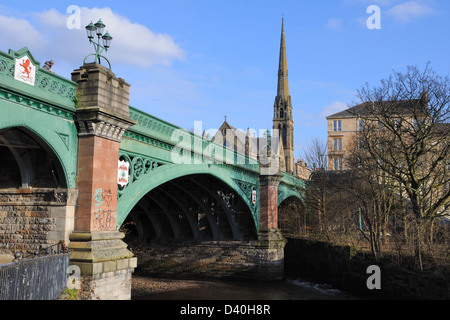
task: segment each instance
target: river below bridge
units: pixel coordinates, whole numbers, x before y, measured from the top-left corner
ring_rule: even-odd
[[[135,276],[133,276],[132,296],[132,300],[357,300],[361,298],[343,291],[335,289],[328,285],[315,283],[299,279],[287,279],[280,281],[261,282],[239,281],[189,280],[165,279]]]

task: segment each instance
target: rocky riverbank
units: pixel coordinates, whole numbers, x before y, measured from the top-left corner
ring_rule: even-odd
[[[132,280],[132,299],[151,295],[183,290],[204,288],[221,285],[221,284],[214,282],[209,281],[191,280],[165,279],[133,275]],[[224,283],[223,286],[227,286]]]
[[[232,281],[210,280],[202,279],[196,280],[159,278],[133,275],[132,284],[132,300],[354,300],[358,298],[324,284],[319,284],[297,279],[297,280],[286,279],[281,281]]]

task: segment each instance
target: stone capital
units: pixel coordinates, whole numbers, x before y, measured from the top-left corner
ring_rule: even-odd
[[[86,108],[78,109],[75,116],[75,120],[78,128],[78,136],[97,136],[115,141],[120,142],[123,134],[129,127],[136,123],[128,119],[126,119],[113,115],[102,109],[97,107]]]
[[[276,174],[274,175],[260,175],[260,185],[265,186],[279,186],[282,176],[281,174]]]

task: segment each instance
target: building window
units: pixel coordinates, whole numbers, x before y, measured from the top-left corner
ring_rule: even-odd
[[[377,138],[377,147],[379,150],[383,150],[383,147],[384,143],[382,138]]]
[[[415,130],[416,130],[420,128],[424,125],[425,121],[425,119],[413,119],[413,126]]]
[[[287,141],[287,129],[286,125],[283,125],[282,128],[282,133],[281,131],[283,146],[286,147],[288,146]]]
[[[333,139],[333,143],[334,151],[342,151],[342,139],[340,138],[336,139]]]
[[[380,119],[378,122],[378,130],[382,131],[381,130],[383,129],[384,125],[382,121]]]
[[[342,131],[341,122],[341,120],[337,120],[333,121],[333,131]]]
[[[364,150],[364,139],[362,138],[358,138],[358,149],[360,150]]]
[[[363,131],[364,129],[364,122],[361,118],[359,121],[359,131]]]
[[[343,166],[342,167],[343,159],[342,157],[336,157],[332,160],[334,160],[334,170],[338,170],[338,171],[342,170]]]

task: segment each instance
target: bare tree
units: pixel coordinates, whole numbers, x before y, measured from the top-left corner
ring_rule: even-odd
[[[319,138],[315,137],[312,140],[312,141],[310,146],[304,150],[303,158],[306,160],[313,171],[320,170],[328,170],[328,147],[327,143],[322,141]]]
[[[389,218],[396,202],[396,185],[392,178],[383,171],[378,168],[378,162],[368,156],[360,141],[351,149],[351,153],[347,160],[351,169],[351,174],[349,174],[346,185],[351,198],[351,203],[357,206],[358,214],[361,219],[361,222],[358,228],[362,235],[369,243],[373,254],[377,260],[382,257],[382,243],[386,244],[388,230],[387,230]]]
[[[389,78],[382,80],[380,85],[372,88],[367,84],[358,91],[358,96],[362,103],[351,110],[364,122],[364,126],[358,137],[365,151],[365,155],[372,163],[376,164],[376,170],[383,174],[390,187],[395,187],[399,196],[406,199],[416,220],[416,254],[421,264],[421,248],[424,235],[424,227],[432,230],[433,223],[438,218],[449,214],[447,207],[450,200],[450,177],[449,170],[450,148],[449,140],[450,92],[450,82],[448,77],[441,77],[427,64],[422,72],[416,67],[408,67],[405,73],[395,72]]]
[[[346,174],[341,172],[328,171],[328,148],[327,143],[317,138],[313,138],[310,146],[304,150],[303,157],[307,162],[312,171],[310,179],[305,185],[304,194],[305,212],[304,221],[311,229],[311,235],[318,239],[322,239],[332,242],[338,242],[351,240],[355,216],[349,208],[352,205],[347,188],[348,179]]]
[[[327,183],[328,177],[327,173],[328,167],[328,145],[317,138],[313,138],[312,143],[308,148],[304,150],[304,159],[306,160],[312,171],[310,181],[307,183],[305,193],[306,194],[305,201],[307,207],[313,215],[317,214],[317,226],[319,232],[324,232],[329,241],[329,235],[326,227],[325,229],[323,219],[327,214],[328,190]]]

